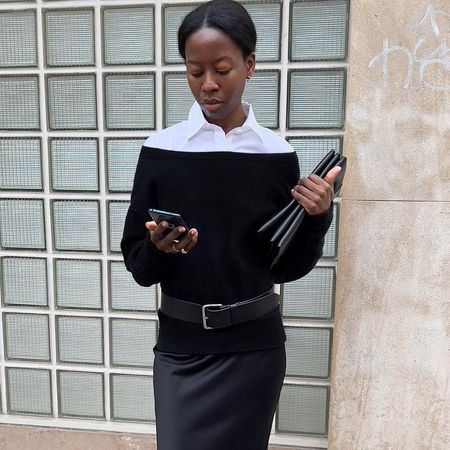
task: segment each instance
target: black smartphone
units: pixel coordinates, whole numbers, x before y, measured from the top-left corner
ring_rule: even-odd
[[[183,238],[187,233],[189,229],[182,218],[180,214],[175,213],[156,209],[149,209],[148,211],[152,219],[158,224],[163,221],[166,221],[169,225],[167,229],[165,230],[164,235],[166,235],[176,228],[180,226],[184,227],[186,231],[180,234],[177,239]]]

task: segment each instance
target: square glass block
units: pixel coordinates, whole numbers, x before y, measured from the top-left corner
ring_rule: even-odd
[[[51,156],[51,170],[52,188],[56,191],[88,191],[99,192],[98,144],[96,139],[50,139],[49,145]]]
[[[184,5],[181,4],[177,5],[164,4],[162,9],[163,15],[163,21],[162,25],[163,31],[163,59],[165,64],[183,63],[183,59],[179,54],[178,50],[177,31],[185,16],[195,8],[198,4],[194,5],[190,4]]]
[[[348,10],[348,0],[322,0],[318,1],[310,0],[302,0],[293,2],[291,11],[290,38],[290,61],[344,60],[346,58],[347,40]]]
[[[9,306],[31,306],[44,307],[48,306],[47,285],[46,259],[42,258],[33,258],[5,257],[0,260],[1,272],[1,283],[3,304]]]
[[[102,318],[65,316],[57,316],[57,323],[58,360],[63,363],[88,364],[103,364],[103,327]]]
[[[39,199],[5,199],[0,201],[0,233],[1,247],[5,249],[21,249],[46,250],[44,223],[44,208],[43,201]]]
[[[122,261],[110,261],[109,266],[110,309],[112,310],[133,311],[146,311],[144,312],[156,311],[156,306],[157,290],[156,286],[146,287],[140,286],[133,278],[130,272],[127,271]]]
[[[95,75],[88,74],[84,75],[47,75],[48,102],[49,130],[72,130],[93,129],[97,129],[96,102],[96,82]]]
[[[62,259],[60,260],[55,260],[55,295],[58,308],[95,309],[101,309],[102,305],[102,292],[101,261],[85,260],[70,260]]]
[[[278,406],[277,423],[277,431],[283,433],[294,433],[323,436],[327,435],[328,408],[329,388],[324,386],[289,385],[285,384],[282,389]]]
[[[9,190],[43,190],[41,155],[41,140],[38,138],[0,138],[0,189]]]
[[[329,371],[331,348],[331,328],[286,327],[286,331],[287,339],[286,343],[287,363],[286,376],[296,376],[318,378],[327,378],[329,375]]]
[[[52,415],[51,386],[50,370],[18,368],[6,368],[6,378],[8,402],[8,413],[17,414]]]
[[[311,137],[304,137],[300,138],[288,138],[289,142],[296,152],[299,160],[300,170],[300,177],[307,177],[321,160],[329,151],[333,150],[340,153],[342,152],[342,138],[338,137],[325,138]]]
[[[38,75],[15,75],[13,76],[0,76],[0,129],[9,130],[40,130],[39,101]]]
[[[154,6],[144,6],[118,7],[120,8],[108,7],[103,8],[103,37],[104,59],[105,65],[124,64],[150,64],[154,62]]]
[[[281,5],[279,1],[268,2],[266,1],[260,1],[256,2],[246,2],[242,4],[247,10],[254,22],[258,38],[256,48],[256,55],[257,61],[264,62],[272,62],[280,60],[280,47],[281,25]]]
[[[168,127],[187,119],[189,111],[194,101],[191,91],[190,91],[185,72],[164,73],[164,127]]]
[[[108,204],[108,234],[109,248],[110,252],[121,252],[120,244],[123,232],[126,214],[128,210],[130,203],[125,201],[109,201]]]
[[[106,156],[107,178],[108,188],[109,192],[131,192],[133,184],[134,175],[140,151],[145,139],[105,139]]]
[[[155,85],[153,73],[141,73],[139,74],[105,74],[104,82],[106,111],[105,112],[105,125],[107,129],[155,129]]]
[[[346,74],[345,69],[331,69],[329,70],[291,70],[289,74],[288,122],[288,127],[292,129],[305,128],[343,128],[344,124],[344,110],[345,84]]]
[[[151,422],[155,421],[153,388],[152,377],[148,376],[132,375],[112,374],[110,379],[111,391],[111,417],[115,420],[146,422]]]
[[[280,88],[279,83],[280,75],[279,71],[268,71],[264,70],[255,72],[252,78],[246,85],[243,97],[243,101],[250,103],[252,105],[257,121],[262,126],[274,129],[279,128],[279,100]]]
[[[33,67],[37,66],[36,19],[36,11],[2,11],[0,14],[0,67]]]
[[[52,211],[54,239],[54,245],[56,250],[79,251],[85,251],[100,252],[100,244],[99,205],[97,201],[71,200],[54,200],[52,203]]]
[[[153,348],[156,343],[156,321],[150,320],[118,319],[111,319],[110,330],[111,328],[111,364],[115,366],[124,366],[151,367],[153,363]]]
[[[64,10],[44,10],[46,63],[48,67],[63,66],[91,66],[95,65],[94,31],[94,9],[80,9]]]
[[[47,315],[29,314],[4,313],[5,340],[6,358],[11,359],[27,360],[48,361],[50,358],[49,341],[49,324]]]
[[[333,315],[333,306],[335,287],[335,271],[334,267],[316,267],[304,277],[298,280],[288,283],[282,285],[282,312],[284,317],[299,318],[324,319],[331,319]]]
[[[104,388],[103,375],[98,373],[67,371],[58,371],[58,384],[59,416],[64,417],[97,418],[104,418]]]
[[[333,219],[329,229],[325,236],[324,246],[323,251],[323,258],[335,259],[337,252],[337,242],[338,218],[339,212],[338,205],[334,202],[333,209]]]

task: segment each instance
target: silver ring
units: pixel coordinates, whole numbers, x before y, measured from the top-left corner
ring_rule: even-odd
[[[172,245],[173,251],[177,253],[181,251],[177,249],[176,249],[175,245],[173,242]]]
[[[183,254],[187,254],[189,252],[187,251],[183,248],[181,250],[182,255]]]

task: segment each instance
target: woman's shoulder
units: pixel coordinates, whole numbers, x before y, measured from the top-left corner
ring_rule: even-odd
[[[286,153],[295,152],[290,143],[270,129],[258,125],[257,132],[263,142],[265,152],[272,153]]]
[[[144,144],[145,147],[161,149],[172,150],[176,150],[182,141],[183,142],[186,137],[187,129],[187,121],[183,121],[162,130],[156,132],[150,135],[147,139]]]

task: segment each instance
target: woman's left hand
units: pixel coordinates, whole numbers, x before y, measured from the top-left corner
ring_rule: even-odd
[[[291,191],[293,198],[297,200],[303,207],[309,215],[318,215],[323,213],[329,209],[334,197],[333,185],[336,177],[341,170],[341,167],[336,166],[328,172],[324,179],[323,179],[318,176],[313,174],[306,178],[302,178],[295,187]]]

